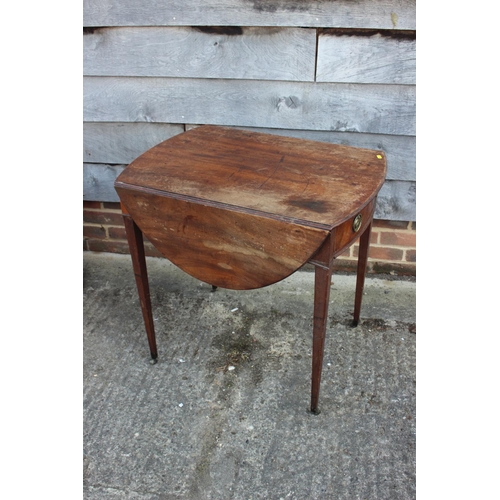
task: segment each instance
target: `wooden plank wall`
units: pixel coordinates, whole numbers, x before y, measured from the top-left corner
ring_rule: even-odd
[[[220,0],[211,3],[200,0],[165,1],[161,0],[84,0],[83,60],[84,80],[83,168],[84,174],[84,200],[118,201],[112,182],[127,163],[157,143],[199,124],[217,124],[316,140],[385,150],[388,161],[388,177],[379,197],[376,219],[415,221],[416,209],[415,128],[416,80],[416,51],[415,0],[322,0],[315,2],[304,0]]]

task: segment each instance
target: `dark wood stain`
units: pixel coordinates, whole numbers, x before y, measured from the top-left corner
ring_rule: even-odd
[[[377,29],[346,28],[323,28],[318,30],[319,36],[343,36],[372,37],[378,35],[390,38],[406,40],[416,40],[416,31],[412,30],[399,30]]]
[[[210,34],[226,35],[231,36],[236,36],[243,35],[244,31],[243,27],[235,26],[193,26],[192,28],[203,33]]]
[[[325,208],[326,206],[324,201],[320,201],[312,199],[291,199],[286,201],[287,204],[296,207],[305,209],[310,210],[314,212],[321,213],[325,212]]]
[[[83,35],[86,35],[93,34],[103,29],[103,27],[83,27]]]
[[[307,0],[250,0],[254,9],[259,12],[274,13],[278,11],[295,12],[307,12],[311,7],[311,3]]]

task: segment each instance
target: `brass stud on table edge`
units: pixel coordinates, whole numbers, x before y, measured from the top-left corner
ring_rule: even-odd
[[[358,232],[361,227],[362,223],[362,214],[358,214],[355,218],[353,222],[352,228],[354,232]]]

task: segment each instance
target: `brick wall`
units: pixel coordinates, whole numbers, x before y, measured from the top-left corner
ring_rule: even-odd
[[[368,267],[368,272],[374,274],[416,275],[416,222],[389,221],[375,220],[372,231]],[[89,251],[119,253],[125,254],[129,252],[119,203],[93,202],[85,201],[83,208],[83,222],[84,250]],[[336,269],[343,271],[354,271],[356,267],[359,244],[354,244],[343,254],[336,259]],[[160,257],[161,255],[146,238],[145,247],[146,255]]]

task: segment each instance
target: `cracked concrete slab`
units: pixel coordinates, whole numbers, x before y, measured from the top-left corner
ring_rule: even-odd
[[[310,385],[313,290],[314,274],[303,270],[275,285],[254,291],[211,290],[210,286],[191,278],[164,259],[148,258],[148,266],[159,357],[157,365],[149,365],[149,352],[129,255],[84,253],[84,498],[88,500],[261,499],[415,499],[415,281],[367,277],[360,324],[355,328],[350,326],[354,297],[355,276],[334,274],[318,415],[308,412]]]

